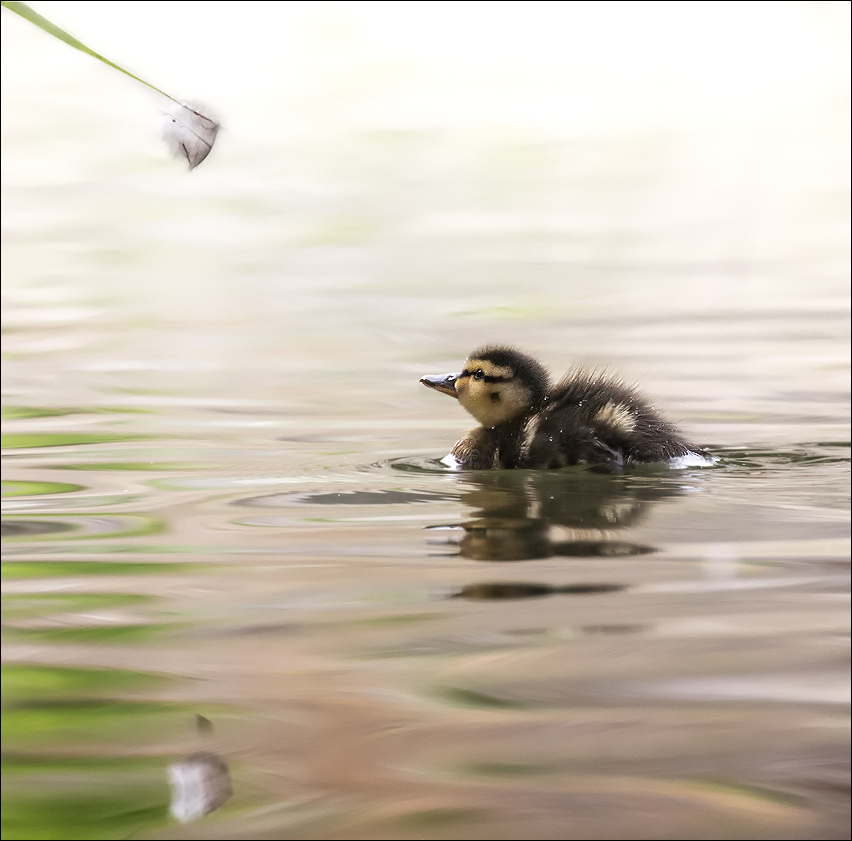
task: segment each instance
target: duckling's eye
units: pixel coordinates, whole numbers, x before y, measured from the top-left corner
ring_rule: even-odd
[[[485,375],[482,369],[477,369],[473,375],[474,380],[480,380],[484,379]]]

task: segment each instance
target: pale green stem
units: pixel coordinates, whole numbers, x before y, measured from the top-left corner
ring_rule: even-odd
[[[2,0],[2,6],[19,15],[60,40],[77,49],[92,56],[107,65],[123,73],[133,79],[143,84],[174,102],[179,101],[155,86],[133,74],[86,46],[68,33],[34,11],[26,3],[9,0]]]

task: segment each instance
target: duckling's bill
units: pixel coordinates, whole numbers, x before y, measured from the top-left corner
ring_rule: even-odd
[[[458,394],[456,390],[456,382],[461,375],[461,371],[460,373],[437,375],[427,375],[421,378],[420,382],[428,387],[447,395],[458,399]]]

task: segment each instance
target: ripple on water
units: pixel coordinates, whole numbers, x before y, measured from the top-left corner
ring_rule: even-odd
[[[647,758],[646,742],[666,747],[674,719],[687,746],[673,759],[716,767],[719,730],[732,742],[743,732],[760,747],[776,743],[776,732],[754,727],[754,705],[760,701],[834,703],[836,686],[798,695],[800,661],[790,661],[791,680],[782,686],[760,681],[760,666],[785,647],[776,641],[789,625],[790,607],[771,602],[777,592],[789,600],[823,597],[829,581],[813,574],[783,582],[766,573],[774,558],[764,548],[757,569],[730,558],[723,577],[695,559],[707,553],[700,537],[692,557],[671,548],[673,530],[654,526],[659,512],[684,512],[676,527],[691,530],[704,521],[716,533],[727,524],[719,503],[723,487],[738,507],[750,505],[754,478],[769,475],[788,488],[809,470],[814,476],[846,460],[838,445],[804,445],[788,449],[715,450],[721,460],[711,468],[674,471],[651,464],[613,474],[580,467],[553,471],[451,471],[432,458],[404,457],[323,471],[303,466],[289,475],[271,475],[270,469],[229,474],[217,466],[147,479],[151,504],[177,501],[169,529],[193,536],[179,549],[200,557],[205,542],[231,554],[217,565],[156,563],[94,562],[97,550],[165,552],[167,547],[101,540],[157,534],[165,525],[154,514],[72,514],[58,495],[52,513],[4,519],[12,553],[55,551],[62,540],[68,563],[39,558],[5,565],[20,598],[7,603],[5,640],[18,647],[114,659],[127,650],[127,663],[192,663],[174,670],[205,676],[192,691],[209,701],[216,690],[230,698],[237,669],[247,708],[256,705],[266,747],[268,714],[300,717],[306,693],[326,699],[334,735],[305,719],[302,748],[285,761],[299,767],[299,751],[328,750],[360,740],[352,699],[365,699],[369,727],[407,715],[428,728],[415,712],[425,704],[440,731],[428,758],[402,741],[399,756],[413,757],[418,774],[444,775],[456,757],[501,768],[545,766],[554,755],[575,773],[578,756],[620,778],[627,762],[657,762],[665,775],[672,771],[666,759]],[[97,751],[105,732],[110,750],[138,747],[121,729],[149,728],[155,735],[145,752],[173,742],[195,705],[152,706],[143,696],[129,705],[95,697],[86,707],[104,728],[93,735],[78,706],[68,673],[65,704],[51,738],[74,749],[85,735]],[[797,646],[829,634],[837,622],[819,602],[820,622],[803,613]],[[736,621],[727,615],[756,592],[782,617]],[[705,724],[716,703],[735,710],[719,727]],[[142,460],[103,464],[110,481],[116,470],[145,470]],[[67,598],[39,598],[36,589],[73,586]],[[29,493],[34,498],[70,492],[44,483]],[[50,726],[29,714],[11,722],[17,728]],[[434,538],[443,538],[448,558],[429,555]],[[544,708],[550,731],[525,739],[541,722]],[[497,576],[480,562],[523,562],[501,567]],[[389,728],[392,740],[418,728]],[[749,640],[766,643],[748,660]],[[175,761],[163,749],[160,773]],[[382,767],[395,767],[398,756],[381,757]],[[703,726],[709,748],[692,734]],[[35,755],[42,745],[21,743]],[[266,701],[271,684],[280,694]]]
[[[358,490],[343,490],[334,492],[298,492],[267,495],[236,500],[231,503],[237,506],[268,508],[284,507],[294,505],[350,506],[379,505],[401,505],[442,501],[458,501],[458,494],[449,494],[433,492],[414,492],[395,490],[362,491]]]
[[[429,475],[442,475],[451,474],[455,472],[442,463],[440,459],[421,457],[397,457],[360,466],[358,471],[367,473],[393,471]]]
[[[76,492],[85,489],[85,486],[77,484],[53,482],[2,480],[2,497],[35,496],[59,494]]]
[[[157,534],[165,530],[165,525],[161,519],[152,515],[129,513],[110,515],[58,514],[48,516],[19,514],[2,518],[3,535],[7,540],[16,541],[50,539],[53,534],[63,533],[63,540],[123,538]]]
[[[850,442],[845,441],[803,443],[789,450],[778,450],[774,448],[759,448],[737,447],[719,448],[712,450],[719,458],[719,467],[764,469],[774,467],[781,468],[793,465],[838,464],[848,464],[850,460]]]

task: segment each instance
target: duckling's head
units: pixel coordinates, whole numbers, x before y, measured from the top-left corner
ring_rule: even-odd
[[[549,376],[543,366],[532,358],[514,349],[500,346],[485,346],[473,352],[466,361],[462,373],[423,378],[419,380],[425,385],[441,392],[457,398],[463,407],[484,427],[494,427],[524,417],[541,409],[549,386]]]

